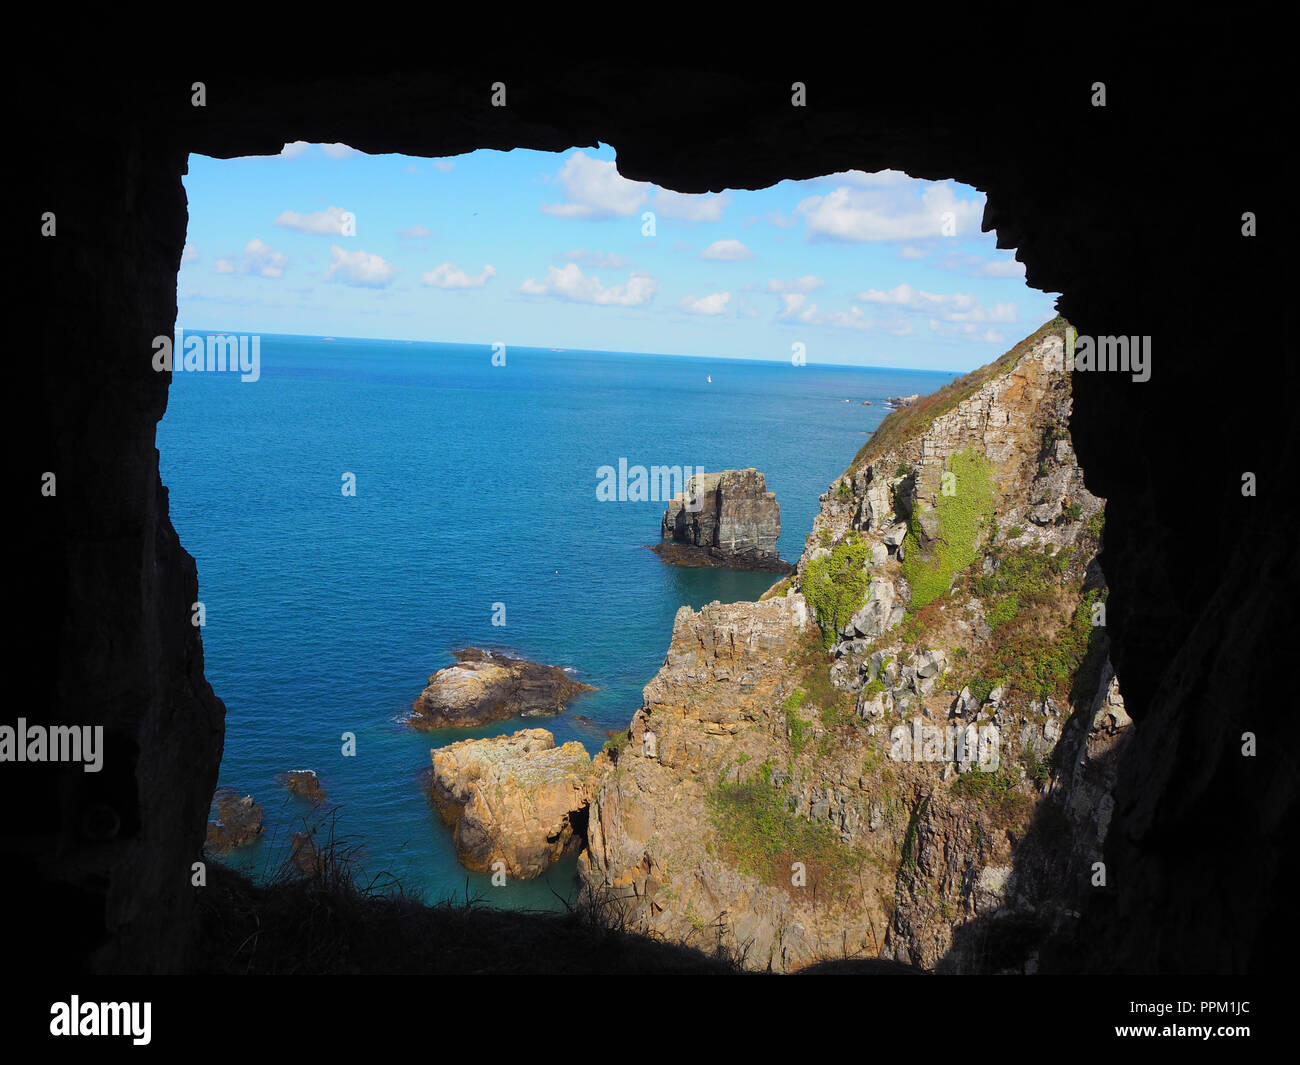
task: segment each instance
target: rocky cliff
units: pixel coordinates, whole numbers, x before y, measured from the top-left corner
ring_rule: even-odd
[[[754,968],[789,970],[826,958],[880,956],[947,971],[1033,971],[1042,942],[1076,919],[1108,827],[1117,753],[1131,726],[1107,658],[1104,585],[1095,561],[1103,528],[1102,502],[1086,490],[1068,435],[1071,377],[1053,368],[1067,326],[1057,318],[993,363],[890,415],[825,496],[795,573],[772,588],[762,601],[679,610],[667,655],[627,733],[598,756],[581,877],[588,896],[619,905],[632,927],[705,947],[719,940]]]
[[[666,562],[689,565],[715,565],[775,572],[789,572],[791,567],[780,559],[777,548],[781,530],[780,508],[773,492],[767,491],[764,474],[752,468],[711,473],[697,473],[688,479],[683,492],[670,501],[661,521],[661,543],[655,549]]]

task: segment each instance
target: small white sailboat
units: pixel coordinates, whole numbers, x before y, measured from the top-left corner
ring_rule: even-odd
[[[711,375],[707,375],[706,378],[706,383],[712,383],[712,379]]]

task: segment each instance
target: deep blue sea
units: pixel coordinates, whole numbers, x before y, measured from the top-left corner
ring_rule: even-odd
[[[173,524],[198,567],[207,678],[228,709],[220,783],[252,794],[265,810],[266,835],[230,860],[258,876],[270,873],[287,858],[290,834],[307,825],[359,849],[359,863],[370,876],[390,875],[431,901],[467,892],[502,906],[554,908],[574,892],[573,859],[533,882],[491,888],[488,877],[465,871],[419,784],[432,746],[529,727],[548,727],[559,743],[578,738],[594,754],[611,730],[625,728],[664,657],[678,607],[757,598],[776,578],[771,575],[666,566],[644,546],[657,542],[663,502],[598,502],[597,468],[627,464],[760,469],[781,505],[783,558],[798,558],[823,493],[884,416],[885,395],[933,392],[955,374],[510,347],[505,366],[493,366],[489,346],[262,335],[259,381],[244,383],[233,373],[175,373],[157,440]],[[559,718],[508,721],[478,730],[414,732],[402,720],[431,673],[453,662],[453,647],[499,645],[544,663],[566,666],[599,690],[579,699]],[[289,796],[274,777],[295,767],[316,769],[329,798],[324,812]],[[344,732],[356,734],[356,756],[341,756]],[[356,475],[356,496],[342,495],[343,473]],[[505,604],[505,627],[492,626],[493,603]]]

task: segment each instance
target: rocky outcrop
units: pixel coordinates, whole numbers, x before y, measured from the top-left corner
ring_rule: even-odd
[[[316,771],[308,769],[290,771],[280,774],[277,778],[277,782],[288,789],[291,794],[317,804],[324,803],[326,796]]]
[[[428,779],[429,796],[445,824],[453,826],[456,851],[463,865],[475,871],[494,871],[494,863],[503,862],[507,876],[532,879],[581,845],[590,795],[592,761],[581,743],[573,741],[556,748],[553,735],[545,729],[526,729],[507,736],[463,741],[431,751],[432,771]]]
[[[581,693],[596,690],[591,686],[575,680],[562,668],[540,664],[483,649],[467,648],[454,652],[459,662],[430,676],[428,685],[414,702],[409,723],[418,730],[474,726],[515,716],[539,716],[559,713],[569,701]]]
[[[309,832],[296,832],[291,835],[291,851],[289,862],[298,872],[307,877],[314,877],[321,869],[321,857],[320,850]]]
[[[791,566],[780,559],[776,549],[781,530],[779,505],[774,494],[766,490],[765,475],[750,468],[694,475],[687,480],[684,492],[670,501],[661,521],[661,542],[654,550],[668,563],[684,565],[706,565],[784,573],[790,572]]]
[[[216,817],[208,822],[204,848],[212,854],[224,854],[255,841],[264,831],[262,806],[255,803],[251,795],[240,796],[236,790],[224,787],[217,789],[213,799],[216,809]]]
[[[1068,438],[1070,378],[1051,369],[1065,326],[1058,320],[991,365],[892,416],[825,496],[794,579],[777,584],[764,601],[679,610],[664,667],[648,686],[625,740],[599,761],[581,873],[586,893],[616,903],[634,928],[685,942],[716,936],[754,968],[788,970],[836,957],[866,955],[944,971],[1032,971],[1043,943],[1076,919],[1087,876],[1108,830],[1116,759],[1130,726],[1105,650],[1103,585],[1096,567],[1103,504],[1084,489]]]

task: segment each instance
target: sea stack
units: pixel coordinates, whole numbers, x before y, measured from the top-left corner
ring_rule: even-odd
[[[661,543],[654,548],[663,560],[672,564],[695,566],[703,565],[786,573],[793,572],[792,567],[780,559],[776,549],[781,530],[779,505],[772,492],[767,491],[764,474],[752,468],[694,475],[687,480],[684,492],[670,501],[661,521]]]

